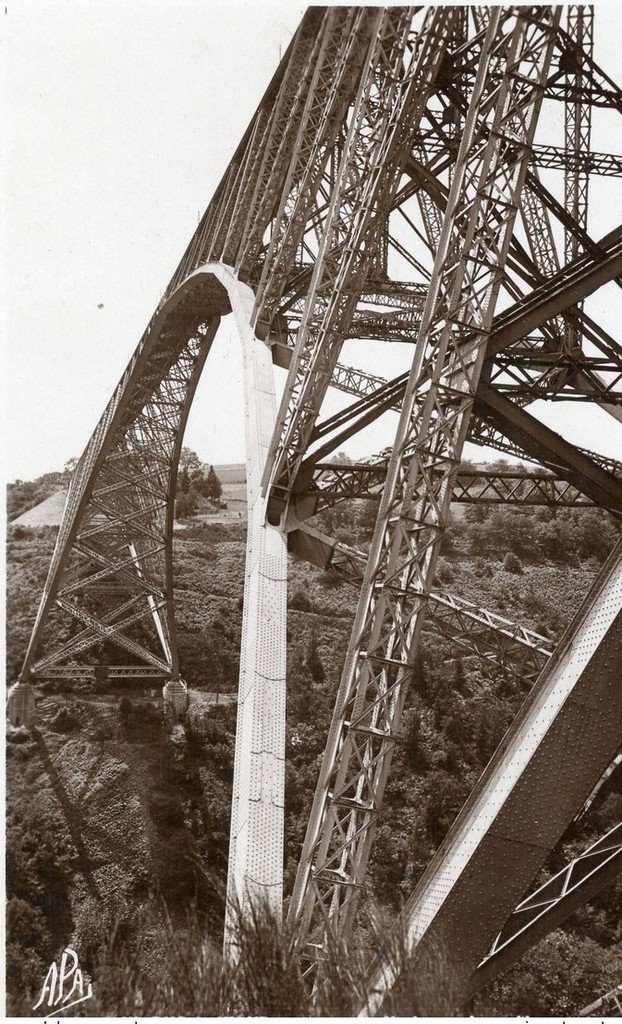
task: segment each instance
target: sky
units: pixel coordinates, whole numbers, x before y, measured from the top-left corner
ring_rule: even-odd
[[[57,468],[81,452],[138,341],[305,8],[292,0],[246,3],[203,0],[6,0],[2,29],[7,148],[4,169],[5,203],[2,380],[4,393],[3,456],[5,479],[27,479]],[[189,421],[186,441],[204,460],[217,463],[244,461],[241,360],[236,337],[227,317],[208,360]],[[537,403],[536,413],[570,439],[610,455],[620,454],[619,435],[611,418],[586,406]],[[598,4],[596,57],[615,78],[622,16],[619,5]],[[620,194],[610,182],[597,186],[590,230],[597,238],[620,220]],[[361,457],[389,443],[396,420],[391,418],[351,444],[350,453]],[[622,153],[620,125],[609,118],[602,119],[593,147]],[[603,289],[587,309],[615,333],[612,289]],[[387,376],[403,354],[387,356]],[[331,395],[328,412],[347,400]]]

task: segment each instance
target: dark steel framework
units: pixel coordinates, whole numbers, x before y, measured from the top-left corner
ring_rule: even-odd
[[[561,911],[540,915],[538,928],[515,928],[541,897],[521,897],[619,749],[621,693],[612,688],[613,658],[619,639],[619,554],[557,652],[547,639],[437,589],[434,570],[453,501],[622,509],[621,465],[564,441],[525,407],[538,399],[597,403],[618,425],[622,412],[622,347],[584,308],[585,299],[607,283],[622,288],[622,226],[597,241],[589,235],[588,184],[592,175],[621,176],[622,158],[591,150],[591,110],[599,107],[622,113],[622,91],[594,61],[592,8],[571,6],[562,22],[560,7],[314,8],[307,11],[74,472],[47,580],[20,678],[179,677],[172,578],[172,529],[177,470],[185,423],[221,316],[232,310],[225,290],[214,276],[193,274],[208,263],[227,265],[254,293],[253,326],[288,376],[263,476],[268,522],[289,533],[289,549],[340,571],[361,591],[290,909],[299,950],[310,972],[321,971],[327,933],[351,934],[408,689],[412,682],[424,619],[461,649],[512,667],[535,686],[514,728],[517,736],[546,695],[567,694],[525,763],[515,753],[508,769],[516,785],[500,806],[494,758],[478,785],[477,799],[493,818],[513,811],[495,839],[483,828],[475,847],[464,853],[460,823],[474,813],[472,800],[410,899],[405,918],[415,952],[442,924],[465,992],[480,983],[494,957],[509,964]],[[369,553],[351,551],[303,522],[336,502],[374,497],[380,504]],[[344,342],[358,339],[409,345],[409,370],[391,381],[340,361]],[[378,417],[399,413],[394,443],[365,465],[327,463],[327,455]],[[530,462],[531,468],[459,467],[466,440]],[[530,772],[551,783],[559,767],[560,745],[574,742],[578,753],[564,765],[568,783],[563,801],[553,785],[528,790]],[[536,132],[561,102],[565,129],[563,144],[554,145]],[[328,387],[354,397],[339,413],[321,419]],[[487,867],[494,891],[483,903],[466,881]],[[580,694],[589,722],[567,719],[574,694]],[[538,169],[561,171],[558,197],[543,182]],[[611,700],[610,724],[601,731],[596,696]],[[519,853],[515,832],[533,837],[530,857]],[[579,872],[573,899],[594,890]],[[376,1005],[395,978],[375,982]],[[537,820],[548,815],[551,826],[543,833]],[[496,760],[509,757],[511,736]]]

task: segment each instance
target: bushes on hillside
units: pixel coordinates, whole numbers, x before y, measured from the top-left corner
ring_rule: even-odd
[[[119,702],[118,709],[119,720],[127,734],[134,740],[142,740],[149,741],[161,735],[163,730],[164,724],[163,710],[160,703],[155,704],[147,700],[134,701],[124,695]]]
[[[521,575],[523,571],[521,563],[517,556],[510,550],[506,555],[503,562],[504,567],[507,572],[518,575]]]
[[[453,546],[464,555],[467,551],[494,559],[501,559],[504,549],[525,562],[536,563],[543,560],[566,565],[570,557],[583,561],[593,558],[600,564],[605,560],[619,536],[619,528],[610,515],[599,509],[573,509],[563,510],[537,509],[503,506],[495,508],[485,519],[474,512],[479,506],[469,506],[462,521],[452,525]]]
[[[428,617],[370,863],[369,883],[383,904],[396,906],[409,893],[507,728],[523,697],[522,686],[512,673],[465,651],[462,657]],[[145,803],[151,825],[152,855],[131,898],[162,903],[177,930],[189,902],[195,901],[204,932],[217,937],[222,927],[222,887],[227,858],[236,707],[210,706],[188,718],[184,742],[172,744],[157,709],[144,700],[125,697],[107,712],[105,732],[97,733],[87,715],[84,724],[53,717],[53,729],[92,738],[133,745],[132,757],[150,766],[150,791]],[[500,508],[491,511],[476,506],[452,523],[438,568],[442,586],[551,635],[563,628],[618,534],[609,517],[595,510],[570,512]],[[357,594],[333,574],[292,563],[288,664],[286,796],[286,892],[290,892],[312,800],[345,654]],[[175,582],[182,675],[191,685],[210,690],[235,689],[239,664],[244,533],[240,527],[192,526],[175,538]],[[11,543],[10,556],[14,570],[9,618],[9,656],[15,665],[23,653],[49,558],[51,539],[34,536]],[[13,889],[12,918],[21,963],[34,975],[48,955],[42,928],[50,926],[40,892],[58,892],[60,882],[40,864],[37,885],[27,892]],[[177,1005],[205,1009],[205,993],[193,1003],[188,980],[181,997],[164,965],[162,976],[171,987],[146,991],[144,974],[139,981],[144,1005],[122,1004],[132,1013],[143,1013],[151,997],[162,999],[155,1012],[165,1013],[174,992]],[[364,548],[374,503],[367,503],[367,519],[356,505],[328,510],[347,541]],[[606,944],[615,933],[616,900],[611,914],[602,904],[579,919],[580,934]],[[594,818],[599,828],[609,820],[620,785],[597,804]],[[518,980],[513,991],[498,994],[498,1005],[517,1011],[522,1005]],[[99,974],[98,991],[107,994],[106,1014],[118,1004]],[[13,740],[8,747],[17,755],[36,747]],[[559,849],[562,858],[576,837],[571,835]],[[568,545],[573,547],[575,566],[567,567]],[[159,922],[158,942],[171,940]],[[542,994],[530,988],[534,1011]],[[254,1008],[271,1005],[254,997]]]
[[[313,606],[307,591],[302,588],[297,588],[293,592],[289,602],[290,608],[304,612],[309,612],[313,611]]]
[[[50,717],[49,724],[50,728],[57,732],[69,732],[76,729],[79,725],[82,717],[78,708],[74,704],[68,703],[62,705],[55,714]]]
[[[70,874],[69,861],[75,854],[61,822],[56,816],[33,809],[32,805],[14,803],[8,818],[6,836],[6,878],[7,912],[6,923],[7,1010],[10,1015],[31,1015],[31,1009],[49,966],[58,949],[70,939],[72,918],[69,890]]]
[[[39,504],[68,483],[69,473],[66,466],[65,471],[47,473],[32,481],[17,480],[7,486],[7,513],[9,520],[15,519],[23,513]]]
[[[535,1017],[558,1017],[577,1016],[581,1008],[613,988],[620,980],[622,969],[622,953],[617,949],[604,949],[591,940],[572,935],[559,928],[525,954],[514,966],[503,972],[490,988],[476,998],[472,1012],[479,1016],[492,1015],[510,1017],[528,1016]]]

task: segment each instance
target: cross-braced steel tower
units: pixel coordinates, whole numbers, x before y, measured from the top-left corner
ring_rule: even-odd
[[[616,758],[622,742],[622,698],[618,681],[622,564],[618,548],[559,645],[437,587],[434,574],[452,500],[600,508],[622,513],[622,465],[568,442],[540,422],[528,407],[537,399],[597,403],[619,425],[622,403],[622,347],[584,308],[584,299],[610,281],[622,288],[622,224],[597,240],[589,233],[588,182],[596,175],[622,178],[622,157],[591,150],[592,109],[622,114],[622,91],[594,61],[592,8],[536,6],[312,8],[306,13],[73,475],[67,505],[20,680],[91,675],[179,679],[172,585],[173,500],[184,426],[221,316],[233,311],[244,355],[249,519],[228,893],[243,905],[263,893],[277,913],[281,908],[285,737],[285,642],[287,550],[340,570],[360,594],[289,912],[304,963],[320,977],[328,934],[351,935],[425,617],[460,648],[509,665],[533,686],[524,705],[407,904],[401,921],[416,959],[441,939],[448,950],[460,998],[490,978],[620,870],[622,844],[616,828],[537,893],[525,896],[543,862]],[[368,553],[347,548],[308,523],[325,507],[356,497],[378,498],[378,516]],[[356,339],[399,344],[408,352],[408,369],[389,380],[340,361],[344,342]],[[391,411],[399,414],[392,446],[364,464],[341,465],[325,458],[375,419]],[[466,440],[535,462],[532,472],[459,472]],[[380,963],[372,972],[369,1011],[379,1007],[396,973]],[[353,397],[338,413],[323,415],[324,398],[331,386]],[[272,363],[289,371],[279,409],[275,397]],[[560,107],[564,134],[550,141]]]

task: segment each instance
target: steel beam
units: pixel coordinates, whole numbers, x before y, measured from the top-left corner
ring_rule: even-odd
[[[592,105],[583,95],[585,80],[583,65],[585,59],[593,57],[593,23],[594,15],[592,6],[572,4],[567,8],[567,30],[576,45],[574,66],[569,75],[575,95],[567,97],[564,104],[565,144],[567,162],[564,174],[565,196],[565,208],[580,228],[587,230],[589,171],[586,165],[586,158],[590,150]],[[575,234],[566,230],[565,244],[566,264],[572,261],[579,255],[579,243]],[[571,334],[569,344],[578,340]]]
[[[622,869],[622,824],[618,824],[523,900],[513,912],[475,972],[473,983],[474,991],[486,986],[500,973],[517,961],[524,952],[542,939],[548,932],[557,927],[572,913],[614,880]]]
[[[427,102],[442,60],[443,46],[455,15],[450,8],[429,11],[415,43],[412,33],[412,9],[403,8],[378,9],[377,21],[367,57],[367,65],[354,106],[308,292],[303,316],[279,414],[279,427],[264,476],[263,487],[271,490],[273,518],[277,519],[286,505],[291,488],[332,375],[353,314],[370,269],[384,209],[387,213],[399,182],[403,154]]]
[[[524,469],[490,470],[482,466],[471,469],[466,467],[459,469],[452,496],[452,502],[470,504],[495,504],[525,506],[545,506],[561,508],[594,507],[594,502],[566,481],[545,470]],[[316,465],[311,489],[296,497],[295,514],[301,520],[346,500],[357,499],[380,500],[385,479],[388,457],[365,463],[320,463]]]
[[[535,144],[533,148],[533,157],[532,166],[548,169],[564,170],[572,163],[576,163],[573,153],[566,147],[562,147],[549,144]],[[582,166],[591,174],[610,177],[622,177],[622,156],[608,153],[585,150],[581,155]],[[588,102],[589,94],[586,89],[572,89],[567,91],[567,96],[570,101],[583,103]],[[439,141],[435,142],[427,140],[425,147],[426,156],[439,155],[444,152],[444,145]]]
[[[416,649],[457,468],[482,365],[548,69],[559,12],[545,7],[538,22],[531,22],[518,10],[514,22],[506,23],[507,12],[492,7],[488,30],[482,38],[477,73],[458,153],[442,233],[424,309],[412,369],[405,396],[321,772],[290,907],[290,918],[298,927],[297,943],[314,965],[314,950],[329,928],[348,936],[369,853],[374,825],[381,803]],[[430,367],[434,386],[423,396],[418,386],[423,367]],[[488,75],[491,60],[500,76],[493,85]]]
[[[622,511],[622,482],[597,465],[580,451],[522,409],[497,392],[494,388],[480,383],[475,406],[477,413],[508,437],[531,457],[546,464],[556,464],[559,473],[579,490],[590,497],[596,504],[616,512]]]
[[[582,1008],[578,1015],[582,1017],[586,1016],[591,1017],[595,1016],[604,1017],[622,1017],[622,984],[619,984],[592,1003]]]
[[[363,71],[376,16],[372,9],[332,9],[327,16],[314,78],[309,89],[299,129],[293,141],[290,127],[284,134],[291,148],[288,170],[281,188],[281,198],[271,226],[270,239],[263,257],[260,278],[257,288],[256,313],[267,326],[273,329],[275,312],[292,272],[292,268],[313,214],[317,195],[334,152],[348,106],[352,102]],[[256,271],[247,257],[247,273],[256,276]]]
[[[578,613],[419,883],[405,905],[399,928],[405,929],[414,959],[409,969],[416,973],[417,963],[433,946],[446,951],[459,1000],[467,997],[482,959],[548,856],[590,793],[595,778],[602,774],[618,749],[622,732],[622,697],[619,685],[619,666],[622,653],[622,545],[614,551]],[[370,997],[365,1013],[376,1013],[397,980],[393,967],[377,965],[370,980]]]
[[[436,589],[429,594],[426,626],[450,640],[461,650],[490,662],[497,667],[508,668],[526,682],[533,682],[554,651],[554,643],[549,639],[525,627],[453,594]],[[345,582],[360,587],[366,560],[366,554],[301,523],[288,533],[288,551],[319,567],[336,571]]]

